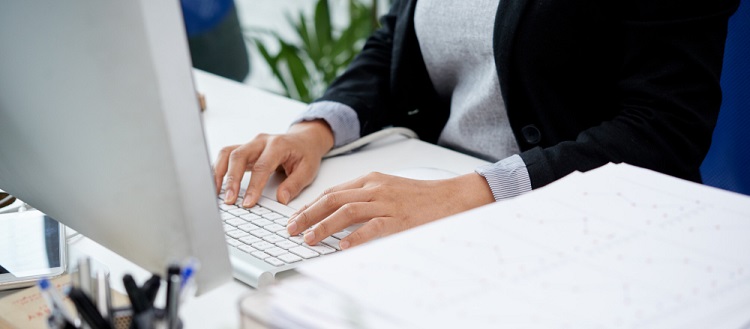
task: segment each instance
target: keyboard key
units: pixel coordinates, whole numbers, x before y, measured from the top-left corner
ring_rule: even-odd
[[[288,254],[285,254],[278,256],[277,257],[287,263],[291,263],[289,264],[302,260],[302,258],[290,253],[286,253]]]
[[[237,227],[237,228],[244,231],[249,232],[261,228],[257,226],[250,223],[246,223],[244,224]]]
[[[243,244],[242,242],[233,238],[227,238],[226,240],[229,245],[236,247]]]
[[[332,253],[336,251],[336,249],[330,247],[325,245],[320,244],[312,246],[308,246],[307,248],[311,249],[318,253],[322,255],[324,255]]]
[[[248,214],[248,212],[246,209],[240,208],[236,208],[228,211],[227,212],[236,216],[240,216],[246,214]]]
[[[226,220],[234,218],[236,218],[237,217],[229,213],[225,212],[221,212],[221,214],[220,216],[222,220]]]
[[[286,241],[286,239],[278,235],[274,234],[275,235],[270,235],[263,237],[263,240],[267,241],[271,243],[276,243],[282,241]]]
[[[269,220],[276,220],[284,217],[283,215],[273,212],[265,214],[264,214],[261,216]]]
[[[337,250],[341,250],[339,246],[340,240],[333,237],[329,237],[323,240],[322,239],[322,243],[336,249]]]
[[[280,230],[282,231],[278,231],[275,233],[285,238],[289,238],[290,236],[290,235],[287,230]]]
[[[303,244],[304,242],[303,237],[300,235],[296,236],[291,236],[287,239],[295,243],[299,244]]]
[[[258,251],[252,247],[248,245],[241,245],[237,247],[237,248],[247,253],[252,254],[252,253]]]
[[[235,209],[238,207],[234,205],[228,205],[222,202],[222,203],[219,204],[219,208],[222,210],[229,211],[227,210]]]
[[[261,237],[260,238],[270,235],[274,234],[273,233],[264,229],[260,228],[262,229],[257,229],[250,232],[249,233],[257,237]]]
[[[284,217],[274,220],[274,222],[280,225],[285,226],[286,226],[288,222],[288,218],[287,217]]]
[[[249,245],[262,241],[260,238],[255,237],[251,235],[249,235],[239,239],[241,242]]]
[[[284,249],[276,247],[271,247],[273,248],[266,249],[263,251],[273,256],[279,256],[284,254],[288,252]]]
[[[342,232],[334,233],[332,236],[338,239],[342,239],[349,235],[352,232],[346,231],[340,231]]]
[[[242,218],[246,220],[251,221],[256,219],[260,219],[262,217],[260,216],[255,214],[249,213],[247,214],[241,215],[240,218]]]
[[[248,233],[241,230],[234,230],[226,232],[226,236],[227,235],[233,238],[238,239],[249,235]]]
[[[286,231],[286,227],[273,223],[272,224],[264,226],[263,228],[270,231],[274,232],[281,231]]]
[[[270,210],[257,206],[250,209],[250,212],[255,214],[260,215],[266,214],[271,212]]]
[[[256,225],[262,227],[272,224],[273,224],[272,222],[262,218],[260,218],[258,219],[252,220],[251,222]]]
[[[263,260],[272,265],[277,266],[282,266],[286,264],[282,261],[278,259],[273,257],[270,257]]]
[[[231,231],[236,229],[235,227],[228,224],[224,224],[223,227],[224,227],[224,231],[226,232]]]
[[[225,220],[225,223],[229,224],[233,226],[238,226],[247,223],[246,221],[242,219],[237,217],[233,217],[233,218]]]
[[[318,253],[312,250],[302,246],[297,246],[299,247],[290,248],[289,251],[297,255],[306,259],[315,257],[319,255]]]
[[[284,241],[277,242],[276,245],[281,248],[286,249],[287,249],[299,246],[299,245],[293,242],[286,240],[282,240]]]
[[[260,251],[255,251],[257,252],[252,252],[251,255],[262,260],[264,260],[267,258],[271,257],[271,256],[264,252]]]
[[[261,241],[252,244],[253,247],[259,250],[265,250],[267,249],[276,247],[275,245],[265,241]]]

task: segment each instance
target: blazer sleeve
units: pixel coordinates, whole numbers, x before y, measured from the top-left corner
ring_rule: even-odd
[[[520,154],[527,167],[533,188],[538,188],[577,170],[585,171],[612,162],[624,162],[700,182],[699,167],[709,148],[721,100],[720,77],[728,19],[738,6],[739,1],[708,0],[704,1],[627,1],[627,7],[622,10],[621,32],[623,53],[621,71],[617,83],[617,114],[611,119],[580,132],[575,139],[544,148],[537,146]]]
[[[380,19],[381,27],[377,30],[367,39],[362,51],[355,58],[344,73],[337,78],[328,88],[322,97],[315,102],[330,101],[345,104],[356,111],[359,121],[360,127],[359,131],[365,134],[382,127],[386,123],[378,122],[377,118],[382,109],[392,103],[391,88],[391,74],[394,49],[394,35],[397,24],[405,16],[408,1],[395,0],[388,13]]]

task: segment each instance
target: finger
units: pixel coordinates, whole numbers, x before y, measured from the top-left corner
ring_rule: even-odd
[[[279,148],[271,147],[266,147],[254,163],[250,169],[252,173],[242,204],[243,207],[251,207],[257,203],[268,180],[271,174],[278,168],[280,163],[285,160],[281,158],[282,154]]]
[[[356,189],[363,187],[366,181],[367,176],[363,176],[353,180],[337,185],[327,189],[321,194],[318,196],[311,202],[304,207],[307,207],[316,203],[328,195],[333,193]],[[292,219],[301,213],[301,210],[298,210],[290,219]]]
[[[311,184],[317,172],[317,167],[308,161],[301,161],[299,165],[289,172],[286,179],[280,184],[277,193],[277,200],[283,204],[288,204],[293,198],[297,197],[304,188]]]
[[[369,202],[357,202],[353,203],[347,203],[306,232],[303,237],[304,241],[309,245],[314,245],[333,234],[340,231],[353,224],[368,221],[382,213],[382,209],[378,209],[376,204]]]
[[[219,153],[216,163],[214,167],[214,176],[216,189],[218,195],[221,189],[225,174],[227,173],[227,169],[229,160],[229,156],[232,151],[241,145],[233,145],[222,148],[222,149]]]
[[[297,215],[292,217],[287,226],[288,234],[296,235],[316,224],[325,218],[330,216],[346,205],[351,203],[364,202],[370,201],[370,196],[367,190],[361,189],[352,189],[331,193],[326,193],[322,198],[306,207],[304,211],[299,212]]]
[[[225,204],[234,204],[236,201],[239,194],[241,180],[248,167],[248,163],[254,162],[257,157],[263,150],[265,145],[265,141],[256,139],[233,150],[229,156],[228,170],[226,176],[226,189]]]
[[[370,220],[359,228],[340,241],[339,246],[342,250],[350,248],[384,236],[398,232],[398,227],[395,222],[396,220],[390,217],[377,217]]]

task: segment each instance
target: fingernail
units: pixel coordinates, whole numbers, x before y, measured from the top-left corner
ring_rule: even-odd
[[[290,193],[287,191],[282,191],[280,196],[280,200],[279,201],[284,204],[287,204],[289,201],[290,197]]]
[[[246,208],[251,206],[251,193],[247,192],[243,200],[243,202],[242,206]]]
[[[227,190],[225,198],[225,201],[228,205],[229,204],[233,203],[230,201],[232,200],[234,196],[234,192],[231,190]]]
[[[288,233],[293,234],[296,232],[297,228],[298,228],[296,222],[294,221],[292,221],[287,225]]]
[[[305,233],[304,237],[303,237],[305,242],[309,245],[311,245],[313,240],[315,239],[315,233],[312,231],[307,231],[309,232]]]
[[[350,247],[350,243],[347,241],[341,241],[339,245],[339,246],[342,250],[345,249],[349,248]]]

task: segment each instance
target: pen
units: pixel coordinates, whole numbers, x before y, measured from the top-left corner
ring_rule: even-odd
[[[181,273],[181,282],[180,289],[181,291],[186,288],[185,287],[192,279],[194,273],[194,269],[192,264],[187,264],[189,265],[185,266]]]
[[[95,305],[87,295],[81,290],[73,286],[68,294],[86,323],[93,329],[111,329],[111,325],[105,320],[97,309]]]
[[[180,266],[172,265],[168,267],[167,278],[167,301],[166,305],[168,329],[177,329],[179,321],[178,311],[179,303],[181,281]]]
[[[39,286],[41,293],[43,297],[51,307],[50,309],[52,312],[59,311],[68,323],[72,324],[75,327],[80,327],[81,322],[64,304],[63,299],[59,292],[53,287],[51,287],[49,280],[45,279],[41,279],[39,282]]]
[[[57,309],[48,293],[41,287],[41,280],[40,283],[40,291],[42,296],[46,303],[51,314],[47,320],[49,328],[66,328],[68,323],[64,318],[58,309]]]
[[[94,296],[93,291],[92,276],[91,265],[91,259],[87,257],[78,259],[79,284],[78,288],[90,297]]]
[[[109,278],[109,274],[101,270],[98,270],[96,280],[97,278],[96,293],[96,305],[101,315],[108,320],[111,324],[113,320],[112,315],[112,304],[110,287]]]
[[[181,275],[180,298],[180,302],[184,301],[195,293],[195,280],[196,262],[191,260],[183,269]]]

